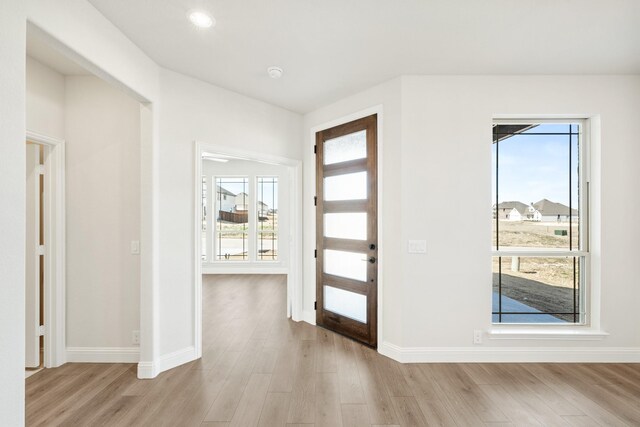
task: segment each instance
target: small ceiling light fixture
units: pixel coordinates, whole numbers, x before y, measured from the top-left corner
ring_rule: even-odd
[[[204,12],[200,11],[191,11],[188,15],[191,22],[196,26],[200,28],[207,28],[211,27],[215,25],[215,20],[209,15]]]
[[[283,69],[279,67],[273,66],[267,69],[268,74],[271,78],[276,79],[278,79],[282,77],[283,73]]]

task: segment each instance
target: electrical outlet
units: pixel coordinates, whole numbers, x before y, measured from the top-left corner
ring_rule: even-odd
[[[133,331],[132,332],[132,343],[138,345],[140,344],[140,335],[139,330],[135,330]]]
[[[482,342],[482,331],[480,330],[474,330],[473,343],[476,344],[481,344]]]

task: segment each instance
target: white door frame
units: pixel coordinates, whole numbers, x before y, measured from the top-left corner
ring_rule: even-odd
[[[26,131],[26,140],[48,148],[48,154],[45,159],[44,200],[43,204],[45,229],[44,280],[44,368],[58,367],[66,362],[65,308],[66,268],[65,258],[66,254],[65,205],[65,141],[34,132]]]
[[[195,146],[194,155],[194,211],[195,215],[194,234],[194,317],[193,322],[195,357],[199,359],[202,355],[202,267],[201,252],[202,240],[201,236],[202,214],[201,202],[202,194],[202,156],[204,152],[239,158],[244,160],[266,162],[288,167],[289,173],[289,206],[290,212],[289,235],[289,262],[287,268],[287,317],[291,317],[295,321],[302,321],[302,305],[303,299],[302,288],[302,161],[283,157],[202,142],[194,141]]]

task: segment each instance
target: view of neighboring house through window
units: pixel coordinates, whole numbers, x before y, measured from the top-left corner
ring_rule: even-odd
[[[278,177],[258,177],[256,190],[257,216],[257,260],[268,260],[273,261],[277,260],[278,236]]]
[[[586,219],[587,215],[586,194],[587,189],[585,141],[582,122],[577,120],[564,123],[553,121],[495,121],[493,127],[492,168],[493,231],[492,235],[493,257],[493,299],[492,322],[497,323],[585,323],[585,275],[588,256]]]
[[[248,206],[249,200],[248,177],[215,177],[216,189],[216,204],[215,209],[216,215],[215,256],[216,260],[230,260],[237,261],[248,260]]]

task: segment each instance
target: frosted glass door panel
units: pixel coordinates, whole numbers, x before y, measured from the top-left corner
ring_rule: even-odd
[[[367,198],[367,172],[359,172],[333,176],[324,178],[324,200],[329,201],[352,200],[361,200]]]
[[[366,149],[366,130],[353,133],[336,138],[324,141],[324,154],[323,152],[324,164],[326,165],[359,159],[366,158],[367,154]]]
[[[357,253],[325,249],[324,252],[324,272],[328,274],[366,282],[367,278],[367,255],[364,253]]]
[[[324,288],[324,309],[332,312],[352,319],[363,323],[367,323],[367,299],[365,295],[363,295],[325,285]]]
[[[357,213],[332,213],[324,214],[324,237],[334,238],[360,240],[367,240],[367,212],[359,212]]]

